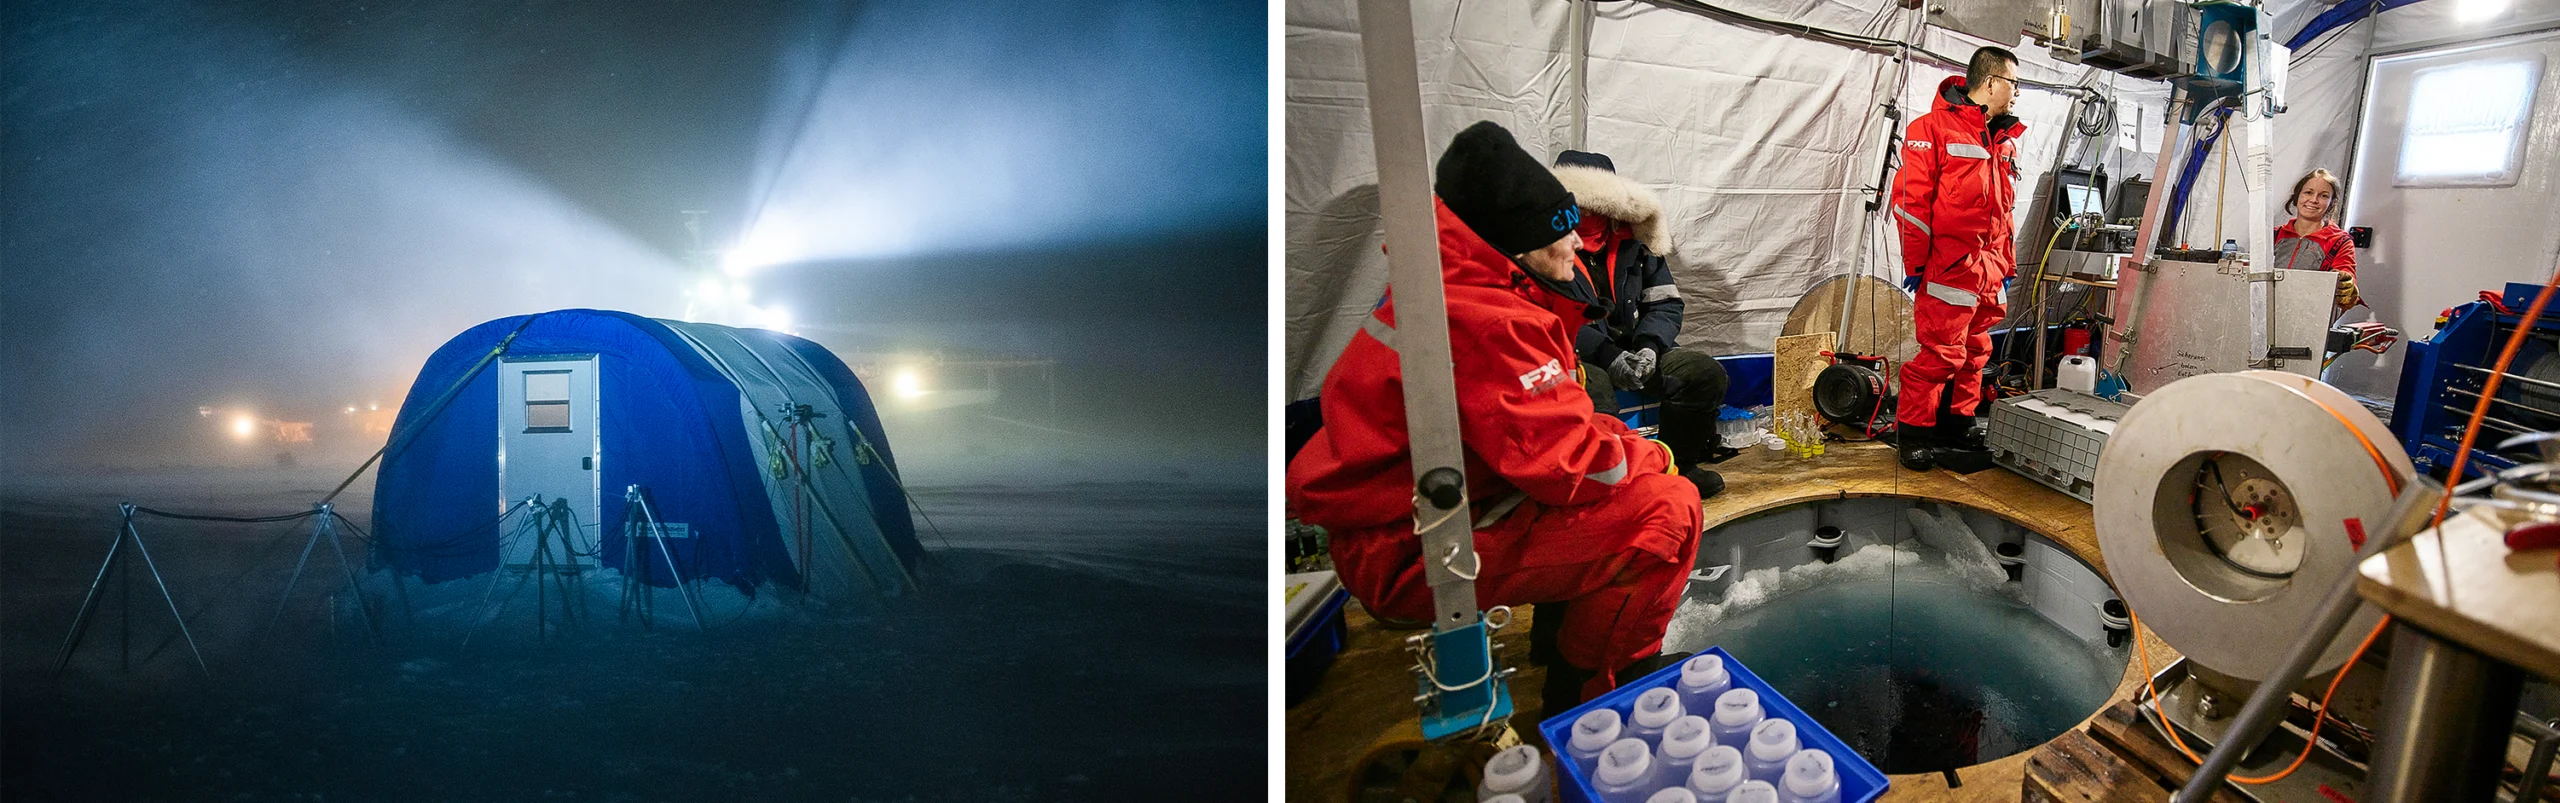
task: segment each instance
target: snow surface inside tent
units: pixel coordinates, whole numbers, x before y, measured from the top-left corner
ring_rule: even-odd
[[[498,566],[500,540],[514,524],[496,520],[503,507],[496,469],[498,371],[473,367],[510,336],[505,355],[594,354],[599,357],[600,509],[591,537],[622,532],[627,512],[619,491],[632,484],[647,488],[661,519],[689,523],[696,537],[663,539],[688,577],[717,579],[748,591],[768,581],[798,586],[808,565],[820,591],[843,592],[862,580],[845,560],[848,542],[870,562],[881,591],[894,592],[905,585],[904,574],[922,554],[893,475],[894,465],[868,397],[845,364],[812,342],[780,333],[654,320],[617,311],[567,310],[488,321],[456,336],[430,356],[395,420],[393,450],[382,459],[375,496],[376,563],[432,583],[483,573]],[[763,430],[784,404],[807,404],[828,416],[818,421],[832,441],[829,465],[808,471],[814,497],[834,518],[811,512],[815,560],[797,554],[781,528],[790,518],[793,477],[775,478],[767,467],[782,437]],[[468,382],[440,411],[425,408],[468,373]],[[599,548],[597,558],[605,568],[622,568],[622,549]],[[855,448],[867,440],[878,456],[856,460]]]
[[[1673,245],[1667,257],[1688,305],[1681,340],[1719,355],[1767,352],[1795,300],[1824,278],[1860,271],[1899,281],[1899,252],[1882,218],[1865,207],[1884,133],[1883,102],[1896,101],[1905,124],[1925,111],[1939,80],[1959,71],[1917,62],[1897,93],[1890,55],[1641,2],[1599,5],[1589,26],[1584,99],[1573,97],[1570,3],[1470,3],[1424,0],[1414,10],[1426,142],[1433,157],[1459,129],[1482,119],[1503,124],[1533,154],[1547,159],[1572,144],[1578,106],[1586,132],[1582,149],[1610,155],[1620,172],[1660,192]],[[1285,342],[1288,399],[1307,399],[1385,288],[1385,265],[1355,5],[1351,0],[1290,0],[1286,7]],[[2279,119],[2273,175],[2286,180],[2315,165],[2344,166],[2362,90],[2362,33],[2292,66],[2288,114]],[[2160,126],[2169,86],[2059,62],[2029,43],[2011,42],[2026,80],[2095,86],[2119,100],[2116,143],[2103,161],[2111,181],[2152,174],[2156,153],[2130,126]],[[1931,26],[1912,36],[1891,0],[1719,0],[1715,5],[1760,17],[1908,41],[1960,59],[1987,42]],[[2040,193],[2076,104],[2053,92],[2028,88],[2014,110],[2029,127],[2020,148],[2019,216],[2043,209]],[[2288,36],[2329,6],[2305,0],[2275,1],[2272,15],[2279,37]],[[2246,210],[2235,182],[2223,210],[2225,231],[2246,229]],[[2019,261],[2030,264],[2042,243],[2025,243],[2034,226],[2022,226]],[[2012,315],[2028,312],[2013,294]]]

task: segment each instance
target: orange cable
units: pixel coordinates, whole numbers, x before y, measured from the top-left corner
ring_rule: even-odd
[[[2283,770],[2266,776],[2226,776],[2227,780],[2236,783],[2258,785],[2279,781],[2293,773],[2305,762],[2315,746],[2319,731],[2324,722],[2332,697],[2343,679],[2390,623],[2391,617],[2384,614],[2340,668],[2325,691],[2304,749],[2291,764]],[[2147,651],[2142,649],[2140,634],[2142,630],[2138,616],[2127,610],[2135,631],[2135,650],[2141,657],[2148,696],[2158,705],[2159,696],[2151,681],[2152,673]],[[2168,734],[2173,745],[2190,760],[2202,765],[2203,761],[2177,734],[2175,726],[2168,723],[2164,707],[2161,717],[2162,730]]]

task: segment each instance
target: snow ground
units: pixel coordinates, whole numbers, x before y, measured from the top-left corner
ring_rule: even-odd
[[[1197,483],[1023,483],[918,488],[917,496],[943,534],[923,536],[936,558],[925,593],[885,610],[816,609],[713,587],[701,599],[709,632],[696,632],[673,593],[659,593],[654,629],[616,621],[617,575],[590,577],[585,620],[536,636],[532,588],[519,589],[493,617],[479,615],[480,581],[409,587],[409,614],[370,577],[386,643],[371,644],[350,600],[332,608],[330,575],[309,574],[273,631],[266,630],[308,523],[242,525],[144,520],[141,531],[211,665],[212,682],[200,679],[153,586],[133,589],[130,671],[121,669],[120,587],[113,584],[67,671],[53,678],[55,654],[108,544],[119,499],[170,510],[262,515],[304,509],[343,476],[335,470],[169,469],[111,475],[10,478],[0,485],[0,791],[5,800],[290,800],[331,801],[654,800],[1023,801],[1246,798],[1264,790],[1263,492],[1258,486]],[[338,503],[361,524],[369,476]]]

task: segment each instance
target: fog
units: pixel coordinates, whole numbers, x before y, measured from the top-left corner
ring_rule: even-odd
[[[1096,800],[1236,798],[1264,789],[1265,9],[1260,3],[1095,2],[1040,5],[608,2],[11,3],[0,9],[0,798],[160,800]],[[428,586],[367,565],[373,477],[334,495],[355,567],[341,569],[306,520],[255,520],[309,510],[378,449],[428,354],[465,329],[501,317],[577,306],[780,328],[817,340],[858,369],[878,406],[926,548],[915,593],[878,606],[829,603],[777,588],[715,589],[704,625],[666,615],[654,629],[606,614],[564,622],[509,569]],[[123,503],[224,521],[145,512],[150,565],[100,571]],[[599,612],[613,607],[621,577],[595,568],[551,574]],[[77,649],[63,649],[90,594],[101,600]]]
[[[1058,401],[1010,388],[990,404],[891,419],[893,445],[968,472],[1054,467],[1119,454],[1116,465],[1149,477],[1214,464],[1223,475],[1258,482],[1262,430],[1262,10],[1242,4],[1098,3],[1002,10],[981,6],[439,4],[434,10],[311,3],[258,6],[16,5],[7,12],[7,91],[0,124],[0,463],[26,472],[271,462],[356,464],[383,441],[368,405],[397,403],[428,353],[452,334],[494,317],[575,306],[679,318],[706,274],[739,286],[759,309],[787,310],[790,327],[846,356],[892,352],[1057,361]],[[945,431],[981,431],[991,420],[1039,423],[1011,445],[1056,448],[1037,455],[935,443]],[[271,425],[312,422],[311,443],[278,443]],[[700,210],[706,257],[695,256],[682,211]],[[236,417],[261,422],[253,438],[229,431]]]

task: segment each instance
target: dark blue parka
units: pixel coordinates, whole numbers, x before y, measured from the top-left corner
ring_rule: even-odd
[[[1576,335],[1575,348],[1580,359],[1591,368],[1605,370],[1624,352],[1649,347],[1661,358],[1676,344],[1686,306],[1660,251],[1665,249],[1659,200],[1650,189],[1604,168],[1567,164],[1552,169],[1583,208],[1583,260],[1589,274],[1601,284],[1608,315],[1586,323]]]

